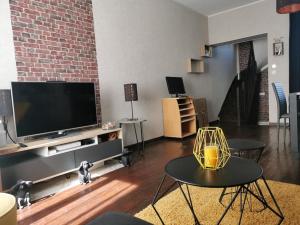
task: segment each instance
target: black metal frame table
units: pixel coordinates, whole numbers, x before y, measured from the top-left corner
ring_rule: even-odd
[[[257,150],[258,154],[256,158],[250,158],[258,162],[261,158],[262,154],[266,146],[263,142],[251,139],[250,139],[237,138],[227,139],[228,145],[232,153],[237,153],[239,157],[244,157],[243,154],[244,153],[248,154],[253,152]]]
[[[165,173],[161,181],[155,194],[151,205],[162,223],[165,224],[155,206],[158,200],[166,194],[176,185],[178,186],[194,218],[195,224],[200,225],[200,223],[195,213],[191,196],[189,189],[189,185],[208,188],[219,188],[238,187],[237,191],[224,211],[217,223],[220,224],[239,194],[244,190],[248,194],[253,196],[272,212],[280,218],[278,225],[281,224],[284,218],[283,214],[274,196],[263,175],[263,170],[255,161],[232,156],[224,168],[217,170],[209,170],[203,169],[193,155],[174,159],[167,163],[165,167]],[[258,182],[257,181],[261,178],[276,207],[276,210],[271,207],[266,200]],[[173,183],[167,187],[165,191],[160,194],[163,185],[166,179],[167,176],[172,179]],[[249,189],[250,183],[256,183],[262,198]],[[245,196],[242,205],[238,224],[241,224],[245,203],[247,196]],[[184,193],[182,185],[186,185],[187,189],[187,194]]]
[[[122,128],[123,124],[133,125],[136,139],[137,145],[138,153],[143,155],[144,151],[144,149],[145,145],[144,140],[143,123],[147,121],[148,120],[142,119],[138,119],[134,120],[126,119],[126,118],[118,121],[120,125],[120,128]],[[142,149],[140,148],[139,143],[138,137],[137,133],[136,124],[139,124],[140,126],[140,131],[141,139]]]
[[[227,140],[231,153],[240,157],[254,160],[258,163],[261,158],[261,157],[266,146],[263,142],[251,139],[237,138],[233,138]],[[224,188],[219,198],[219,202],[223,205],[222,200],[223,202],[223,198],[225,195],[235,193],[235,191],[226,193],[226,188]],[[254,188],[257,189],[255,183],[253,184]],[[259,190],[258,192],[259,196],[260,196]],[[251,188],[253,186],[250,186],[250,190]]]

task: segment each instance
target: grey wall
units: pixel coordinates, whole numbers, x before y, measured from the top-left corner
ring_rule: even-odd
[[[123,83],[134,82],[138,83],[139,101],[134,103],[135,112],[137,116],[146,118],[148,121],[145,128],[145,135],[146,139],[158,137],[163,135],[161,98],[169,97],[164,77],[168,75],[183,76],[188,94],[194,97],[206,97],[208,105],[209,120],[216,120],[219,109],[235,73],[234,54],[233,46],[225,46],[216,48],[214,58],[206,60],[206,73],[199,75],[186,73],[187,69],[187,59],[191,57],[199,57],[201,45],[208,43],[208,23],[207,18],[170,0],[93,0],[93,4],[97,51],[98,60],[103,121],[116,120],[130,115],[130,104],[124,101]],[[0,88],[9,88],[11,81],[17,80],[17,76],[10,15],[9,0],[0,1],[0,16],[1,20],[0,29]],[[125,129],[125,145],[135,142],[132,138],[133,133]],[[2,137],[0,133],[0,146]],[[13,128],[13,124],[9,125]]]
[[[236,68],[236,54],[234,45],[228,44],[230,45],[226,45],[218,46],[213,48],[213,58],[205,58],[205,67],[206,73],[202,75],[189,75],[185,76],[185,84],[186,88],[191,96],[195,97],[205,97],[207,101],[208,115],[209,121],[213,121],[218,120],[218,114],[220,110],[229,88],[234,78],[237,73]]]
[[[276,0],[263,0],[247,6],[217,14],[209,17],[209,44],[216,44],[245,38],[263,34],[267,34],[268,48],[269,81],[269,102],[270,122],[276,122],[277,118],[276,101],[271,85],[272,82],[277,81],[282,83],[286,93],[288,93],[289,87],[289,16],[286,14],[278,14],[276,11]],[[272,45],[275,38],[283,38],[285,52],[284,56],[273,56],[273,52]],[[276,70],[272,71],[271,64],[276,64],[277,66]]]
[[[231,77],[235,72],[235,64],[233,46],[221,47],[216,50],[216,57],[207,61],[207,72],[201,75],[187,74],[187,58],[200,56],[200,46],[208,42],[208,25],[207,18],[170,0],[94,0],[93,4],[98,63],[99,69],[102,117],[103,121],[114,120],[130,116],[130,104],[124,101],[123,83],[136,82],[138,85],[139,101],[134,103],[135,114],[148,120],[145,126],[145,138],[149,139],[162,136],[163,132],[161,99],[168,96],[165,80],[165,75],[183,76],[187,92],[194,97],[204,97],[208,99],[209,120],[215,120],[218,113],[220,105],[227,91],[228,84],[232,81]],[[133,132],[125,129],[125,144],[134,143]]]
[[[224,45],[220,46],[214,48],[214,57],[208,60],[208,68],[209,74],[207,75],[211,77],[211,91],[210,96],[208,96],[208,103],[209,108],[208,109],[209,117],[213,120],[218,120],[218,114],[225,99],[227,93],[234,78],[237,74],[236,65],[236,53],[234,45]]]

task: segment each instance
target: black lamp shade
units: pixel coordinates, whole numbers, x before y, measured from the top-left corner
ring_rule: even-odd
[[[295,13],[296,12],[300,11],[300,0],[277,0],[277,12],[281,14]]]
[[[137,84],[135,83],[131,83],[127,84],[124,84],[125,101],[138,101]]]
[[[12,115],[12,107],[11,94],[10,90],[6,90],[2,89],[4,90],[0,90],[0,116],[8,116]]]

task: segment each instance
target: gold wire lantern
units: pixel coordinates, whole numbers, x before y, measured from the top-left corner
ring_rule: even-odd
[[[217,127],[204,127],[199,129],[197,135],[193,151],[194,155],[200,164],[204,169],[216,170],[224,167],[229,159],[231,155],[225,136],[221,128]]]

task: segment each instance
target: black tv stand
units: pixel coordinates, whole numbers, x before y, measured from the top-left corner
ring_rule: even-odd
[[[28,147],[24,148],[20,148],[16,145],[8,145],[0,149],[0,192],[8,189],[14,185],[18,180],[23,179],[31,180],[36,183],[50,179],[68,173],[77,171],[82,161],[88,161],[92,163],[103,162],[113,158],[119,157],[123,155],[122,129],[118,128],[110,130],[103,130],[99,128],[93,128],[89,129],[86,129],[79,132],[71,130],[67,136],[55,139],[50,139],[42,137],[36,140],[29,140],[25,143]],[[118,136],[113,140],[106,140],[106,138],[112,134]],[[64,145],[70,145],[68,148],[58,150],[57,146],[62,146]],[[84,143],[80,146],[71,144],[78,142]],[[33,172],[31,168],[39,168]]]
[[[49,135],[48,138],[49,139],[53,139],[63,137],[68,135],[70,133],[67,131],[62,131],[64,132],[60,132],[53,134]]]

